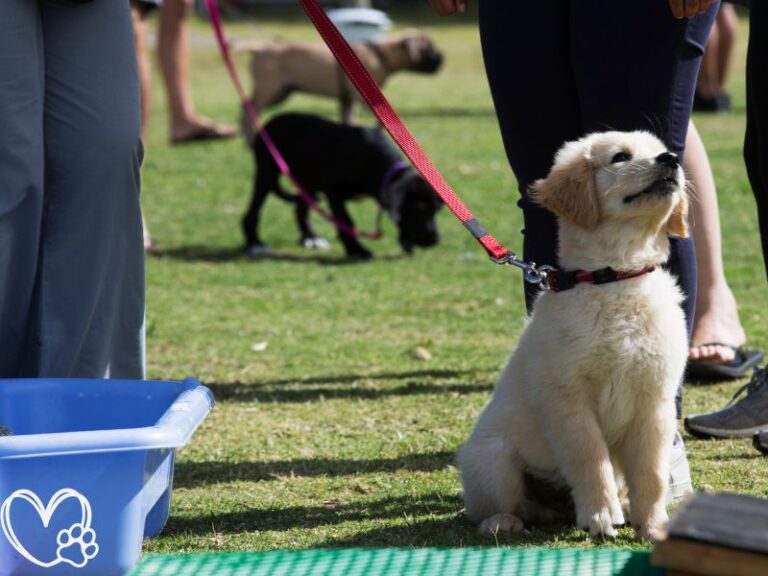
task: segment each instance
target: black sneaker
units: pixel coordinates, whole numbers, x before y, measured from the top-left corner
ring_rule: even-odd
[[[753,443],[754,447],[764,455],[768,456],[768,430],[765,430],[753,436]]]
[[[715,412],[687,417],[684,422],[685,430],[692,435],[701,438],[707,438],[750,437],[768,428],[768,367],[755,369],[749,382],[738,390],[723,410]],[[735,402],[745,392],[745,397]]]

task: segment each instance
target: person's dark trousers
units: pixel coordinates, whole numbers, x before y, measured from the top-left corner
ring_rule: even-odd
[[[744,158],[751,187],[756,201],[764,261],[768,272],[768,36],[768,6],[764,0],[759,0],[751,3],[749,21],[750,29],[747,60],[746,83],[747,100],[746,113],[746,129],[744,149]]]
[[[479,7],[480,32],[485,65],[507,155],[519,184],[524,221],[523,259],[541,264],[557,265],[557,225],[553,214],[529,201],[528,188],[535,180],[547,176],[556,152],[563,143],[592,132],[610,130],[648,130],[659,136],[671,151],[682,157],[700,61],[719,3],[700,16],[679,21],[673,17],[667,0],[632,2],[613,0],[549,0],[542,2],[510,0],[481,0]],[[692,239],[673,239],[672,253],[668,265],[686,295],[684,305],[690,333],[695,303],[696,283],[695,253]],[[526,301],[530,311],[537,289],[526,285]],[[681,406],[681,392],[678,399],[678,413]]]

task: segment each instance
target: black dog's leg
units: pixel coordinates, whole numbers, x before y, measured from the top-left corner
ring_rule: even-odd
[[[257,173],[254,182],[252,198],[248,209],[241,222],[242,228],[246,242],[246,250],[253,255],[260,255],[268,251],[268,247],[261,242],[258,231],[260,212],[268,193],[277,185],[278,173],[277,166],[272,161],[260,161],[257,153]]]
[[[313,239],[316,235],[309,220],[310,210],[309,205],[303,199],[296,204],[295,214],[297,225],[300,232],[300,241],[303,243],[309,239]],[[311,199],[316,200],[316,195],[311,193],[307,193],[313,198]]]
[[[327,240],[318,236],[311,223],[309,218],[310,214],[310,206],[301,198],[296,205],[295,214],[297,223],[300,233],[300,238],[299,243],[306,248],[319,249],[325,249],[329,248],[329,244]],[[309,191],[308,193],[315,202],[317,199],[317,193]]]
[[[351,258],[364,259],[369,259],[373,258],[373,254],[359,243],[357,239],[354,237],[339,231],[338,235],[340,240],[344,246],[347,256]],[[344,202],[339,197],[339,195],[329,194],[328,198],[332,214],[338,221],[343,223],[354,229],[354,224],[347,210]]]

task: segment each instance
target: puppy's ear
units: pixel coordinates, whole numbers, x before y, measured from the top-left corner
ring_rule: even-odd
[[[532,199],[537,203],[558,215],[584,228],[594,229],[600,221],[600,213],[599,204],[593,171],[589,161],[581,154],[579,157],[565,163],[557,161],[547,177],[534,182],[529,191]]]
[[[673,209],[667,223],[667,235],[676,236],[682,238],[687,238],[689,234],[687,222],[688,204],[687,194],[681,193],[680,197]]]

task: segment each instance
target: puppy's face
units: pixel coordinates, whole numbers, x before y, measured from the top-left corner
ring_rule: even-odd
[[[587,230],[594,230],[605,224],[643,226],[652,234],[664,227],[668,234],[684,237],[688,235],[685,219],[687,205],[684,174],[675,155],[670,153],[656,137],[646,132],[604,132],[590,135],[578,141],[567,143],[557,154],[555,164],[547,178],[533,183],[532,194],[534,200],[567,221]]]
[[[435,218],[436,213],[442,204],[441,200],[430,186],[419,174],[412,170],[408,172],[394,182],[389,193],[391,200],[390,215],[397,225],[399,230],[399,242],[406,253],[411,253],[414,246],[429,247],[436,245],[439,241],[439,234]]]
[[[412,71],[430,74],[435,73],[440,69],[443,60],[443,56],[428,37],[422,33],[417,31],[412,31],[406,33],[402,40],[402,45],[406,52],[410,63],[408,69]]]

